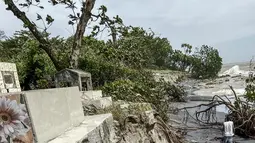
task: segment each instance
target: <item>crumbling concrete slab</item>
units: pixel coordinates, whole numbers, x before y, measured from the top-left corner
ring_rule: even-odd
[[[89,90],[91,91],[86,91],[82,92],[82,99],[86,99],[87,100],[91,99],[92,100],[96,100],[102,98],[102,91],[100,90]]]
[[[112,143],[114,138],[114,134],[113,122],[113,118],[111,114],[100,114],[102,115],[86,116],[85,118],[81,125],[77,127],[75,127],[65,132],[65,133],[49,142],[50,143],[97,143]]]
[[[47,142],[55,137],[60,135],[70,128],[79,124],[84,120],[84,116],[81,102],[80,97],[80,93],[78,87],[72,87],[68,88],[60,88],[40,90],[36,90],[28,91],[24,92],[25,98],[32,123],[37,141],[38,143],[42,143]]]
[[[89,99],[91,100],[82,100],[83,107],[84,106],[88,106],[93,105],[98,109],[103,109],[108,107],[112,105],[112,98],[110,97],[105,97],[101,98],[93,100]]]

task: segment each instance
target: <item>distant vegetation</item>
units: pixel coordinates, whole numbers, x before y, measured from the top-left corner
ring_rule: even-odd
[[[101,6],[98,14],[91,14],[92,9],[94,8],[95,0],[88,0],[84,1],[79,14],[74,11],[77,8],[74,2],[67,0],[53,0],[49,1],[53,7],[57,5],[64,5],[71,11],[68,23],[71,27],[76,26],[76,30],[73,36],[66,38],[62,38],[61,35],[53,38],[48,31],[49,27],[54,24],[55,18],[49,15],[44,17],[37,13],[37,21],[32,21],[20,10],[21,6],[25,9],[34,6],[43,9],[47,8],[40,4],[40,0],[36,1],[27,1],[23,3],[19,1],[5,0],[5,3],[8,8],[18,19],[22,21],[26,30],[17,31],[12,37],[6,37],[3,31],[0,34],[0,61],[7,62],[13,62],[17,64],[20,81],[23,90],[28,90],[42,88],[49,88],[53,86],[51,82],[52,76],[58,71],[64,68],[78,68],[90,72],[92,75],[93,84],[94,88],[99,88],[116,100],[142,101],[152,103],[156,109],[161,111],[163,117],[169,105],[166,102],[166,95],[172,100],[181,100],[184,93],[182,89],[170,83],[164,81],[157,83],[154,79],[152,73],[143,69],[151,69],[162,70],[166,69],[182,71],[187,71],[195,78],[212,78],[216,77],[221,68],[222,62],[217,50],[209,46],[204,45],[193,52],[192,46],[188,44],[182,44],[183,51],[179,50],[173,50],[168,39],[158,36],[151,30],[147,31],[140,27],[130,26],[124,25],[123,21],[118,15],[112,18],[107,15],[107,7]],[[109,41],[101,41],[96,38],[104,29],[109,30]],[[94,25],[90,34],[84,37],[85,30],[93,24]],[[34,23],[42,22],[44,27],[40,28]]]
[[[197,50],[193,56],[192,61],[193,61],[192,64],[191,73],[194,78],[216,78],[221,69],[222,65],[222,59],[219,55],[218,51],[212,47],[205,45],[204,45],[199,49]]]

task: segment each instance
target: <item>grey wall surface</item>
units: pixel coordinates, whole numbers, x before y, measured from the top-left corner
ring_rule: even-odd
[[[84,115],[80,98],[80,94],[78,87],[70,87],[68,88],[60,88],[40,90],[35,90],[24,92],[29,114],[31,119],[38,143],[42,143],[47,142],[63,133],[68,129],[72,127],[80,124],[84,119]]]

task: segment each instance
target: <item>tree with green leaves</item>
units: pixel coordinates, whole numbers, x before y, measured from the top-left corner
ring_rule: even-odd
[[[181,45],[181,48],[183,48],[183,51],[179,50],[174,50],[171,54],[168,60],[169,68],[173,69],[174,70],[186,71],[187,69],[189,70],[192,64],[192,58],[193,60],[192,53],[192,46],[188,44],[185,43]]]
[[[125,27],[123,23],[123,21],[118,15],[112,18],[112,19],[108,16],[106,15],[107,9],[108,8],[102,5],[99,9],[99,13],[97,15],[93,14],[92,15],[92,21],[99,21],[99,25],[96,25],[93,27],[92,36],[98,35],[99,33],[104,31],[106,28],[109,29],[109,33],[111,34],[107,35],[112,37],[113,38],[109,41],[115,46],[118,36],[118,35]]]
[[[34,37],[31,33],[30,31],[20,31],[14,33],[14,36],[6,38],[5,40],[1,41],[2,47],[0,47],[0,61],[5,61],[16,63],[20,82],[21,86],[23,90],[27,90],[50,87],[51,86],[47,84],[49,80],[51,80],[50,76],[54,74],[55,70],[55,68],[47,54],[41,49],[39,47],[39,43]],[[61,40],[53,38],[49,40],[62,48],[59,43],[61,42]],[[60,60],[62,59],[57,59],[60,57],[56,57],[56,59]]]
[[[184,49],[184,53],[182,61],[183,59],[183,61],[181,65],[181,70],[183,71],[188,70],[186,69],[190,67],[192,63],[191,64],[192,59],[191,55],[192,51],[192,45],[185,43],[180,46]]]
[[[201,45],[203,46],[199,49],[197,49],[197,50],[193,56],[192,66],[191,73],[194,78],[204,78],[202,79],[210,78],[216,78],[221,69],[222,65],[222,59],[219,55],[219,54],[218,50],[206,45]]]
[[[76,2],[69,0],[51,0],[47,2],[49,2],[52,6],[63,5],[68,9],[70,9],[69,19],[68,24],[74,26],[76,25],[76,30],[73,36],[72,46],[70,48],[69,63],[68,67],[74,68],[78,68],[78,64],[80,53],[82,46],[82,41],[89,21],[96,21],[100,18],[100,25],[104,25],[111,30],[111,34],[115,43],[116,37],[117,24],[122,25],[122,20],[117,16],[113,18],[113,20],[109,18],[106,14],[107,9],[104,5],[99,8],[99,14],[92,14],[92,10],[94,7],[96,0],[86,0],[81,2],[81,8],[80,12],[76,12],[77,6]],[[53,50],[53,44],[49,40],[49,34],[47,34],[47,30],[53,23],[55,19],[49,14],[44,18],[39,14],[37,14],[37,21],[41,21],[44,26],[43,30],[39,29],[35,21],[31,21],[27,16],[25,12],[21,11],[20,8],[29,8],[33,6],[37,7],[41,9],[45,9],[45,7],[41,4],[41,0],[37,0],[33,1],[31,0],[27,0],[24,2],[9,0],[4,0],[5,4],[8,5],[6,9],[12,11],[15,16],[23,22],[25,28],[28,28],[35,38],[39,43],[39,48],[44,50],[50,58],[54,65],[57,70],[61,70],[61,69],[65,68],[64,64],[56,59],[57,55]],[[96,35],[100,31],[100,26],[94,26],[92,34]]]
[[[162,38],[158,36],[155,36],[154,32],[150,30],[151,31],[147,31],[140,27],[136,27],[128,26],[129,27],[125,27],[121,30],[119,38],[115,45],[117,46],[118,56],[119,60],[126,65],[129,66],[136,68],[167,68],[167,60],[169,56],[173,51],[171,46],[167,38]]]

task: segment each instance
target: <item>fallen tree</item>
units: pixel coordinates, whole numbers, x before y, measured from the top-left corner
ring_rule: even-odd
[[[212,101],[207,104],[201,104],[196,106],[190,107],[186,107],[178,110],[184,110],[187,112],[189,111],[186,109],[202,107],[203,106],[208,107],[205,109],[200,111],[196,111],[195,116],[195,118],[190,115],[188,114],[190,113],[186,113],[186,115],[191,117],[196,120],[199,124],[204,125],[223,125],[217,121],[216,114],[216,107],[221,105],[225,105],[228,108],[229,112],[226,117],[224,121],[233,121],[234,125],[235,134],[239,135],[244,137],[255,138],[255,109],[251,103],[250,104],[248,100],[241,100],[237,95],[232,86],[230,86],[235,98],[235,101],[233,102],[226,96],[221,96],[215,95],[212,100]]]

